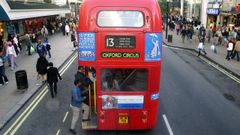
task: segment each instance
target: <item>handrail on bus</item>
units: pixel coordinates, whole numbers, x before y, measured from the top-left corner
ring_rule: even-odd
[[[88,88],[89,94],[89,116],[91,117],[92,104],[91,101],[91,88],[90,84]]]
[[[136,69],[130,73],[124,81],[123,79],[123,81],[120,85],[120,87],[133,75],[137,70]]]
[[[96,101],[96,81],[95,79],[93,85],[94,83],[94,110],[95,114],[97,114],[97,110]]]

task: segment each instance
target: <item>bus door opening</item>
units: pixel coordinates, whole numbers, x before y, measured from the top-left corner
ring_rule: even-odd
[[[87,99],[86,99],[88,104],[87,104],[89,107],[89,121],[83,121],[82,124],[82,128],[85,129],[96,129],[97,127],[97,110],[96,95],[97,97],[96,88],[96,71],[94,67],[85,67],[85,74],[87,79],[89,83],[86,87],[87,91],[88,91],[86,95]]]

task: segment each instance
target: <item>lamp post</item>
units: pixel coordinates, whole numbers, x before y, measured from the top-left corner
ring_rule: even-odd
[[[166,37],[164,38],[168,39],[168,25],[169,11],[169,2],[171,2],[171,0],[167,0],[167,13],[166,26]]]

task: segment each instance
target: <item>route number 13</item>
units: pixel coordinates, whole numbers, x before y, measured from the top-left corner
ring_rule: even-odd
[[[114,47],[114,38],[107,38],[107,47]]]

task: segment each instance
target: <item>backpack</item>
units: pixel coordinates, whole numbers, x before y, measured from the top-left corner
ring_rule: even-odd
[[[51,50],[51,47],[49,43],[47,45],[46,43],[46,48],[48,51]]]
[[[40,45],[37,45],[37,52],[40,53],[44,53],[45,49],[44,51],[44,46],[42,44],[38,44]]]

